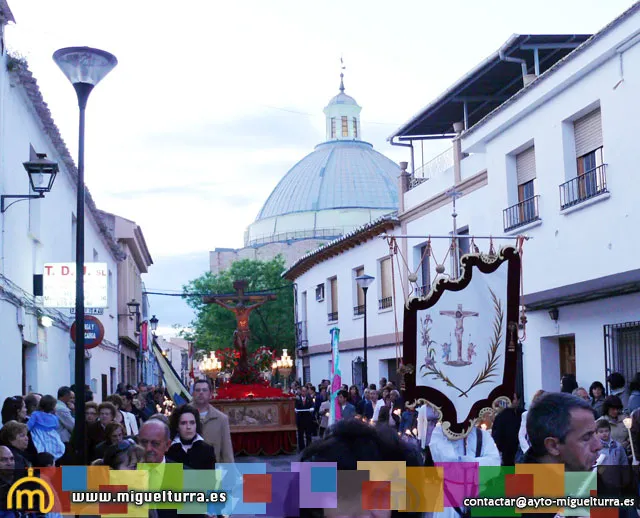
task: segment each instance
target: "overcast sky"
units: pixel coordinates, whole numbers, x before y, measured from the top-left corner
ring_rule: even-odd
[[[339,88],[340,56],[344,56],[346,90],[362,107],[362,136],[394,161],[409,160],[406,150],[389,146],[385,138],[459,78],[492,53],[513,34],[583,34],[596,32],[634,3],[629,0],[496,0],[432,1],[326,0],[318,3],[291,0],[167,1],[8,0],[17,23],[6,30],[7,47],[27,59],[73,157],[77,156],[77,113],[75,92],[50,57],[56,49],[68,46],[94,46],[115,54],[120,63],[90,96],[87,113],[86,182],[99,208],[133,220],[141,226],[155,263],[145,281],[148,290],[176,290],[208,268],[208,252],[216,247],[242,247],[244,230],[254,219],[264,201],[287,170],[325,138],[323,108]],[[161,320],[161,327],[188,323],[192,314],[179,298],[151,297],[152,311]],[[425,155],[436,155],[447,143],[437,142],[425,147]]]

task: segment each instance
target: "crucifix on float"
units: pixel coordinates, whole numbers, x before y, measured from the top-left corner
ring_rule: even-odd
[[[457,351],[458,357],[456,362],[447,362],[447,364],[460,366],[461,365],[467,365],[471,362],[465,362],[462,357],[462,346],[464,330],[464,319],[467,317],[479,317],[479,312],[463,311],[462,304],[458,304],[457,310],[450,310],[440,311],[440,315],[454,317],[456,324],[455,331],[455,335],[457,343]]]
[[[244,293],[247,286],[247,280],[238,280],[233,283],[233,287],[236,291],[236,295],[220,295],[204,296],[202,301],[206,304],[216,304],[231,311],[236,315],[237,323],[237,327],[234,333],[234,345],[240,352],[240,357],[238,366],[241,370],[247,367],[247,345],[250,337],[249,318],[250,313],[255,309],[269,301],[277,298],[274,293],[269,293],[250,295]],[[247,306],[247,302],[255,302]],[[235,302],[235,305],[229,304]]]

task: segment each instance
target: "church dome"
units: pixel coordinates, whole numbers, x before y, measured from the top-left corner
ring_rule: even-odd
[[[276,243],[321,239],[326,240],[334,239],[398,209],[398,178],[400,174],[399,166],[380,153],[374,150],[372,145],[362,140],[360,124],[360,107],[352,97],[345,93],[342,73],[339,92],[324,109],[326,120],[326,141],[316,146],[314,150],[292,167],[281,180],[267,199],[253,223],[249,226],[245,235],[245,246],[261,246]]]
[[[394,162],[375,150],[371,144],[361,141],[334,140],[320,144],[308,155],[294,165],[274,189],[257,216],[256,220],[298,212],[354,208],[381,209],[396,210],[398,205],[397,182],[400,168]]]

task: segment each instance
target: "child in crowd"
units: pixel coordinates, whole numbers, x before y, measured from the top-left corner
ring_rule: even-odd
[[[609,422],[606,418],[601,418],[596,421],[596,433],[600,440],[602,445],[602,449],[596,462],[598,475],[597,481],[598,485],[598,496],[615,497],[622,496],[626,494],[633,496],[633,475],[630,469],[628,459],[624,447],[611,438],[611,426]]]

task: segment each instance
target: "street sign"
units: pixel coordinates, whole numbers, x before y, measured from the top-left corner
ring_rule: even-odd
[[[85,334],[84,338],[85,344],[85,349],[91,349],[98,346],[102,342],[105,333],[104,326],[98,318],[91,316],[85,316]],[[71,338],[75,343],[76,337],[76,326],[75,321],[71,328]]]
[[[85,312],[84,310],[85,315],[103,315],[104,313],[104,308],[99,308],[85,307]],[[69,310],[71,315],[75,315],[75,308],[70,308]]]
[[[75,308],[76,290],[76,268],[75,263],[46,263],[44,267],[43,280],[43,307],[62,308]],[[84,263],[84,284],[85,308],[103,308],[108,307],[108,265],[104,263]]]

